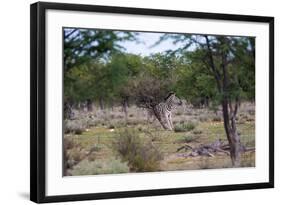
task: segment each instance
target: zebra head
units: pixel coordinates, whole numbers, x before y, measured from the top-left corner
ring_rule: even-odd
[[[172,92],[171,91],[165,99],[165,101],[167,104],[174,105],[182,105],[182,101],[177,97],[175,93]]]

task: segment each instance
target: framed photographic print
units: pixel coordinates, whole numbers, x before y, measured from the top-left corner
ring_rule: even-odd
[[[274,188],[274,17],[223,14],[87,5],[39,2],[31,5],[31,138],[30,199],[36,203],[51,202],[176,194],[266,188]]]

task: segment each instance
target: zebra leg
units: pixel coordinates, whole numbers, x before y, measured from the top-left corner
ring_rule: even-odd
[[[169,118],[169,114],[166,114],[165,117],[168,127],[169,130],[172,130],[172,125],[170,123]]]
[[[170,128],[166,126],[166,125],[161,118],[159,121],[163,128],[167,130],[167,129],[171,129]],[[169,124],[168,125],[169,127]]]
[[[162,126],[165,130],[169,129],[165,124],[160,116],[156,115],[155,116],[158,120]]]
[[[169,115],[169,120],[171,128],[174,129],[173,122],[172,121],[171,112]]]

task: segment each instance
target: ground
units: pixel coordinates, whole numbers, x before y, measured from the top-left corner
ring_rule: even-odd
[[[82,125],[81,133],[72,130],[64,136],[65,151],[66,175],[100,174],[107,173],[116,173],[141,171],[164,171],[197,169],[224,168],[232,167],[230,157],[224,153],[216,153],[214,157],[203,156],[191,157],[185,155],[191,151],[183,149],[177,150],[185,144],[195,147],[204,144],[208,144],[220,139],[227,143],[220,110],[214,111],[208,108],[195,108],[188,106],[183,106],[179,107],[173,111],[173,122],[176,128],[175,131],[167,131],[163,129],[158,121],[151,119],[147,120],[147,114],[145,110],[133,106],[128,108],[128,117],[127,124],[121,107],[114,107],[113,109],[103,110],[94,109],[91,113],[80,111],[76,113],[76,118],[70,122],[66,126],[71,126],[71,123],[78,127]],[[120,155],[115,145],[120,134],[124,133],[124,129],[133,131],[135,135],[138,135],[141,141],[139,143],[145,144],[150,143],[153,148],[157,149],[157,153],[161,153],[161,158],[157,159],[157,166],[150,167],[148,170],[146,168],[138,169],[133,166],[128,157]],[[244,145],[251,148],[255,147],[255,106],[251,103],[243,103],[240,108],[237,119],[237,125],[243,146]],[[242,153],[241,163],[241,167],[251,167],[255,166],[255,151]],[[187,129],[179,129],[183,127],[187,124]],[[148,163],[156,163],[154,161]]]

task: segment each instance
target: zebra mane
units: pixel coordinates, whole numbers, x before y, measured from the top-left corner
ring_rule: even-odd
[[[165,101],[172,95],[176,93],[172,92],[171,92],[167,95],[168,96],[164,98]]]

